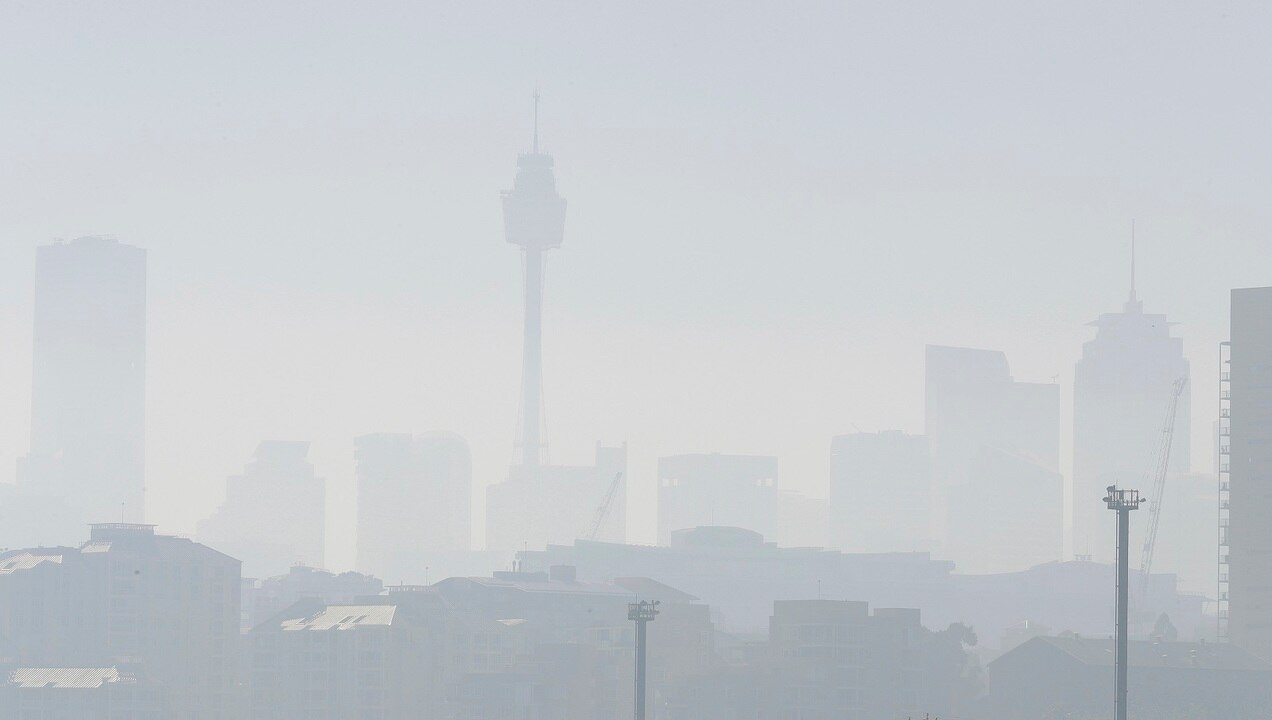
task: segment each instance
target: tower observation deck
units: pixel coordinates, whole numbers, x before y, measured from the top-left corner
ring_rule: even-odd
[[[507,241],[522,248],[524,260],[525,294],[520,446],[523,466],[536,466],[540,465],[543,442],[541,435],[542,391],[542,304],[544,252],[559,247],[563,240],[566,201],[556,191],[552,156],[539,152],[538,133],[538,93],[535,97],[535,128],[532,152],[519,155],[513,188],[502,193],[505,235]]]

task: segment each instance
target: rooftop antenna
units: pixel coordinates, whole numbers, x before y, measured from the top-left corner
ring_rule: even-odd
[[[539,121],[539,110],[540,94],[537,88],[533,94],[534,104],[534,123],[533,146],[533,154],[538,154],[539,152],[538,129]]]
[[[1136,267],[1135,228],[1135,220],[1132,218],[1131,225],[1131,272],[1130,301],[1133,303],[1136,299],[1135,275]],[[536,118],[537,116],[537,104],[536,106]],[[537,137],[537,129],[536,131],[536,139]]]

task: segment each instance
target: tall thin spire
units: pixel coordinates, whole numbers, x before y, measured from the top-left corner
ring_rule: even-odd
[[[538,131],[539,121],[539,108],[540,94],[537,88],[533,94],[534,104],[534,123],[533,146],[533,153],[538,155],[539,151]]]
[[[1131,220],[1131,271],[1130,294],[1129,299],[1133,304],[1136,300],[1136,255],[1135,220]]]

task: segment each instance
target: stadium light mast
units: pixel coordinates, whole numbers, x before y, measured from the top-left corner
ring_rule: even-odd
[[[1108,509],[1117,512],[1117,577],[1116,581],[1117,613],[1115,663],[1115,720],[1127,720],[1127,708],[1128,698],[1127,687],[1129,576],[1129,512],[1138,509],[1142,500],[1138,490],[1120,489],[1115,486],[1108,486],[1105,501]]]

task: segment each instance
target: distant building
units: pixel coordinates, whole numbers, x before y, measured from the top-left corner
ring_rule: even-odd
[[[752,658],[721,666],[712,673],[681,676],[662,691],[658,716],[670,720],[731,720],[735,718],[871,718],[922,717],[926,714],[960,716],[961,702],[974,695],[980,684],[970,670],[970,657],[962,646],[963,634],[935,633],[922,627],[918,610],[879,608],[872,613],[866,603],[840,600],[808,599],[775,602],[772,611],[768,640]]]
[[[1131,683],[1130,717],[1187,718],[1191,720],[1260,720],[1267,717],[1267,689],[1272,682],[1272,665],[1231,644],[1154,641],[1131,641],[1127,658]],[[989,695],[984,712],[976,716],[994,720],[1055,717],[1092,718],[1109,716],[1113,693],[1112,640],[1103,638],[1034,637],[987,664]]]
[[[1272,658],[1272,522],[1268,522],[1272,514],[1272,287],[1233,290],[1231,296],[1230,365],[1223,370],[1229,373],[1230,403],[1230,439],[1227,458],[1230,482],[1228,539],[1229,551],[1229,636],[1234,643],[1264,658]]]
[[[829,501],[824,498],[810,497],[798,492],[783,490],[778,494],[778,539],[781,545],[792,547],[815,547],[822,548],[828,546],[829,520]]]
[[[161,711],[145,717],[223,719],[240,717],[236,688],[239,644],[239,561],[186,539],[155,535],[152,526],[129,524],[94,524],[90,540],[78,548],[41,548],[0,552],[0,662],[13,669],[94,668],[101,670],[107,690],[93,696],[113,701],[124,691],[109,683],[136,682],[136,692],[154,696],[137,701]],[[34,681],[19,680],[18,693],[33,703],[47,702],[38,692],[21,689]],[[56,684],[49,687],[49,705],[59,705],[67,695]],[[126,674],[125,680],[114,679],[111,668]]]
[[[326,514],[325,480],[316,476],[313,465],[306,460],[309,442],[265,441],[258,446],[254,460],[245,467],[243,473],[227,480],[225,501],[213,516],[199,523],[196,535],[199,541],[242,560],[244,576],[263,577],[282,574],[298,562],[320,567],[323,563]]]
[[[875,433],[855,433],[833,437],[831,445],[830,507],[831,546],[846,552],[888,552],[927,551],[931,549],[932,471],[926,437],[907,434],[899,430]]]
[[[555,565],[575,566],[580,581],[633,576],[647,577],[690,594],[711,607],[713,621],[722,631],[746,635],[765,631],[773,601],[815,598],[855,598],[882,607],[918,608],[933,628],[960,622],[970,624],[987,642],[999,637],[1014,625],[1027,621],[1091,636],[1108,636],[1113,630],[1108,593],[1114,582],[1113,566],[1088,562],[1052,562],[1018,572],[978,575],[954,574],[954,563],[932,559],[927,553],[849,554],[818,549],[778,547],[752,532],[735,528],[700,528],[674,533],[671,547],[628,545],[583,541],[520,554],[522,569],[542,572]],[[1203,615],[1204,595],[1179,592],[1176,575],[1153,573],[1145,584],[1136,573],[1131,581],[1143,589],[1131,619],[1131,636],[1147,638],[1160,614],[1167,614],[1183,638],[1198,638],[1213,631],[1213,617]]]
[[[1063,513],[1056,510],[1064,505],[1064,483],[1060,474],[1016,453],[986,445],[970,461],[966,482],[950,487],[947,493],[947,536],[944,553],[955,559],[961,572],[982,574],[1012,572],[1055,561],[1063,555]]]
[[[330,604],[309,600],[300,602],[253,629],[248,638],[252,649],[251,698],[253,717],[274,720],[309,720],[313,718],[373,718],[385,720],[443,716],[445,667],[447,661],[446,627],[438,622],[437,614],[412,604]]]
[[[934,521],[939,549],[957,550],[957,555],[946,553],[962,566],[974,567],[980,558],[996,553],[999,548],[955,543],[957,522],[996,521],[1006,516],[1051,527],[1064,518],[1063,495],[1057,504],[1051,494],[1029,496],[1029,501],[1012,505],[1000,502],[975,518],[955,517],[959,507],[993,489],[1014,482],[1014,474],[1027,463],[1037,467],[1027,474],[1038,477],[1059,472],[1060,385],[1016,382],[1011,375],[1005,355],[1001,352],[952,347],[926,346],[926,423],[937,505]],[[1059,559],[1063,548],[1057,543],[1050,559]],[[1013,457],[1012,463],[986,460]],[[986,472],[1008,473],[989,477]],[[997,452],[986,456],[986,448]],[[1012,569],[1026,569],[1027,564]]]
[[[470,451],[466,440],[448,432],[419,435],[381,433],[358,437],[355,441],[358,490],[357,565],[359,571],[395,581],[424,582],[432,553],[469,550],[471,546],[472,473]]]
[[[3,534],[14,544],[47,544],[80,529],[83,522],[142,521],[144,514],[146,318],[146,251],[109,238],[86,237],[39,247],[36,256],[31,444],[29,454],[18,462],[18,490],[23,513],[7,519]]]
[[[277,613],[304,599],[316,599],[328,604],[352,603],[362,598],[379,595],[385,589],[381,580],[373,576],[352,572],[334,573],[320,569],[302,566],[294,566],[285,574],[260,580],[245,578],[242,595],[243,630],[248,630],[267,620]]]
[[[658,530],[659,544],[670,545],[674,531],[704,526],[725,526],[745,528],[767,537],[778,536],[779,510],[778,459],[770,456],[728,455],[711,453],[679,455],[659,458]]]
[[[1130,295],[1121,313],[1106,313],[1090,324],[1096,328],[1096,337],[1084,343],[1082,357],[1075,366],[1074,395],[1073,476],[1074,496],[1072,529],[1074,553],[1105,562],[1114,561],[1114,537],[1102,499],[1109,485],[1136,487],[1154,473],[1163,429],[1176,380],[1190,378],[1190,365],[1183,353],[1182,339],[1171,336],[1170,324],[1164,314],[1146,314],[1132,284]],[[1190,471],[1191,389],[1186,387],[1175,416],[1175,427],[1168,473],[1177,477]],[[1172,512],[1201,511],[1181,504],[1167,504]]]
[[[597,443],[595,464],[588,466],[517,465],[510,468],[507,480],[486,488],[486,521],[487,549],[508,552],[525,548],[541,548],[553,543],[567,543],[589,534],[602,508],[596,539],[623,541],[626,537],[626,487],[627,449],[625,444],[615,447],[603,446]]]

